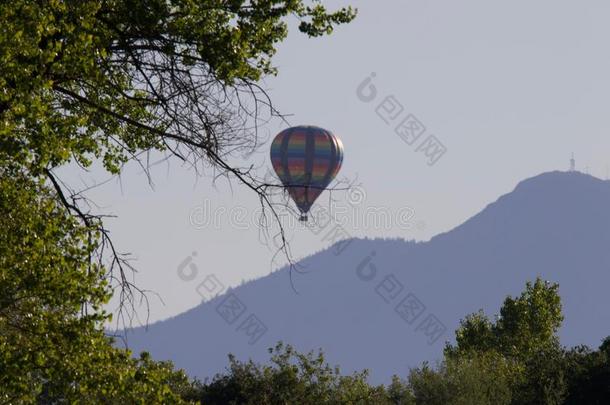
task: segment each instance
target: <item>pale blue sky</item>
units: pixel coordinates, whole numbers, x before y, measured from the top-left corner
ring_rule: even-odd
[[[520,180],[545,171],[568,169],[570,153],[575,152],[578,167],[604,179],[610,160],[610,126],[607,112],[610,99],[610,3],[602,1],[436,1],[387,0],[348,2],[360,9],[358,19],[324,39],[308,39],[293,31],[276,56],[280,76],[264,81],[278,109],[290,115],[290,124],[314,124],[330,129],[342,139],[346,149],[341,175],[359,179],[367,198],[356,208],[381,207],[395,217],[407,207],[415,212],[409,229],[396,224],[388,229],[364,229],[347,220],[346,229],[354,236],[398,237],[423,240],[458,225],[504,193],[510,192]],[[119,216],[107,222],[120,249],[135,253],[138,286],[158,292],[165,304],[151,296],[151,320],[163,319],[193,307],[201,301],[195,286],[212,272],[226,286],[270,273],[274,249],[261,244],[256,226],[243,229],[230,225],[228,214],[221,214],[219,226],[194,226],[188,217],[206,201],[210,209],[253,216],[259,202],[247,189],[221,181],[213,188],[209,176],[197,179],[194,173],[173,161],[153,169],[154,191],[136,166],[129,166],[122,177],[122,187],[115,180],[91,193],[103,211]],[[392,94],[404,107],[404,114],[414,114],[427,128],[425,135],[434,134],[449,151],[432,167],[427,165],[425,156],[401,140],[374,111],[381,100]],[[306,255],[328,246],[329,242],[305,229],[292,227],[288,232],[295,257]],[[177,276],[177,266],[195,250],[198,275],[193,282],[185,282]],[[356,87],[373,72],[378,97],[368,104],[357,98]],[[347,193],[333,193],[339,207],[350,207]],[[266,150],[250,159],[270,167]],[[267,126],[271,136],[285,127],[278,121]],[[329,7],[349,3],[330,0]],[[94,172],[93,177],[101,180],[107,177]],[[329,204],[325,194],[320,199]]]

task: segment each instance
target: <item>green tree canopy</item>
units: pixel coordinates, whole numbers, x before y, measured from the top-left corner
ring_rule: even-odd
[[[178,403],[181,399],[171,388],[189,389],[190,384],[183,373],[173,371],[169,363],[153,363],[147,355],[135,361],[129,352],[112,347],[112,341],[103,332],[103,322],[109,316],[101,309],[110,296],[103,265],[89,260],[99,238],[69,214],[42,181],[34,181],[15,167],[0,168],[0,286],[0,403],[57,403],[63,401],[85,403]]]
[[[271,357],[271,365],[258,365],[252,362],[240,362],[231,356],[228,374],[217,376],[211,383],[201,386],[197,399],[203,404],[217,405],[226,404],[370,404],[387,404],[385,390],[382,386],[374,387],[368,384],[366,371],[348,376],[342,376],[337,367],[333,368],[327,364],[321,352],[304,354],[299,353],[290,346],[281,343],[269,350]]]
[[[185,159],[181,146],[221,169],[233,169],[222,158],[237,147],[254,142],[255,132],[247,130],[244,122],[260,102],[269,102],[255,82],[263,76],[277,72],[270,62],[276,47],[287,35],[286,17],[293,16],[300,20],[299,30],[313,37],[331,33],[334,25],[350,21],[356,15],[350,7],[330,14],[318,0],[307,6],[302,0],[268,0],[252,2],[241,0],[65,0],[36,1],[16,0],[0,4],[0,50],[0,149],[5,157],[21,163],[35,176],[73,160],[84,166],[90,165],[92,159],[101,158],[109,171],[117,173],[122,163],[149,149],[169,150]],[[248,94],[253,104],[246,106]]]
[[[546,282],[539,278],[533,283],[527,281],[525,290],[518,298],[506,297],[497,320],[493,322],[481,312],[467,316],[461,323],[460,327],[456,332],[456,346],[447,345],[446,354],[450,356],[471,351],[478,351],[495,350],[508,357],[523,360],[528,358],[536,352],[544,349],[559,346],[557,332],[563,320],[561,301],[558,291],[559,285]]]
[[[10,403],[57,402],[86,403],[180,403],[179,395],[191,388],[183,373],[173,371],[169,363],[155,363],[146,355],[135,361],[129,352],[115,349],[103,330],[103,323],[111,318],[103,310],[117,282],[129,299],[132,288],[125,273],[129,265],[113,245],[101,217],[89,209],[83,196],[61,181],[55,169],[71,162],[86,168],[98,159],[111,174],[119,173],[123,164],[155,149],[193,164],[202,163],[234,176],[262,197],[266,191],[247,170],[231,165],[228,160],[236,151],[257,145],[256,133],[264,106],[270,115],[277,113],[257,80],[276,71],[271,61],[277,45],[287,36],[289,16],[297,19],[300,31],[313,38],[332,32],[334,26],[351,21],[356,14],[350,7],[329,13],[320,1],[284,0],[247,1],[243,0],[17,0],[0,3],[0,270],[0,401]]]
[[[510,379],[514,393],[512,401],[519,404],[560,404],[567,390],[565,378],[564,358],[557,334],[563,320],[561,301],[558,291],[559,285],[548,283],[539,278],[533,283],[527,282],[526,287],[519,297],[507,297],[495,322],[490,321],[488,317],[481,312],[467,316],[461,323],[460,327],[456,332],[456,346],[448,345],[445,350],[446,357],[453,361],[470,358],[485,353],[497,353],[515,367],[511,369],[514,373]]]

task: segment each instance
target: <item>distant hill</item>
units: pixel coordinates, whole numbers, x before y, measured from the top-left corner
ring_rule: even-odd
[[[243,285],[173,318],[128,332],[128,346],[136,352],[147,350],[158,360],[169,359],[192,375],[204,379],[224,370],[229,351],[241,359],[267,360],[267,349],[281,339],[303,351],[322,348],[331,364],[339,364],[344,373],[369,368],[372,383],[388,382],[393,373],[406,376],[409,368],[440,359],[445,340],[451,340],[461,318],[482,308],[491,316],[496,313],[506,295],[516,295],[523,290],[525,282],[539,276],[560,284],[566,320],[560,334],[564,345],[586,344],[597,347],[602,338],[610,334],[610,183],[581,173],[551,172],[523,181],[515,189],[461,225],[424,243],[409,242],[401,240],[355,239],[335,245],[304,260],[306,273],[293,275],[298,294],[291,289],[286,268]]]

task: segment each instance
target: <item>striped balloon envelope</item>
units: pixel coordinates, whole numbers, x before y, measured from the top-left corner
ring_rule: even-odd
[[[341,166],[343,158],[343,145],[339,138],[326,129],[313,126],[296,126],[284,130],[277,135],[272,142],[270,155],[273,168],[287,191],[296,204],[301,213],[300,220],[306,221],[308,212],[314,202],[335,177]]]

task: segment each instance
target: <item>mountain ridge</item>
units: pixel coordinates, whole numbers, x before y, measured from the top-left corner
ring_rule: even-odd
[[[406,375],[410,367],[440,358],[444,342],[451,340],[461,318],[482,308],[490,315],[497,312],[504,297],[520,293],[526,281],[539,276],[560,284],[566,319],[560,335],[564,344],[573,345],[583,343],[593,345],[610,333],[610,318],[603,310],[610,307],[610,299],[603,288],[609,281],[610,252],[607,247],[610,242],[610,183],[581,173],[571,172],[547,172],[518,183],[514,190],[502,196],[460,225],[425,242],[406,241],[401,239],[353,239],[333,245],[301,260],[307,273],[293,273],[297,295],[291,288],[286,267],[232,289],[177,316],[149,325],[147,333],[142,327],[127,332],[129,348],[150,351],[155,358],[172,360],[193,375],[204,379],[222,371],[227,364],[227,353],[232,352],[240,359],[267,360],[266,348],[282,340],[304,351],[323,349],[332,364],[339,364],[348,372],[369,368],[373,382],[388,382],[392,374]],[[232,296],[246,308],[232,323],[223,318],[223,306]],[[265,332],[252,344],[248,320],[259,320]],[[434,341],[427,335],[429,319],[438,321],[445,330]],[[409,312],[407,304],[418,310]]]

